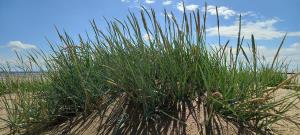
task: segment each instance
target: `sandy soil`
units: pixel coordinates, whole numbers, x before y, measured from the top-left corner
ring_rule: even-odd
[[[79,121],[71,127],[68,126],[71,121],[69,121],[56,127],[48,132],[42,133],[45,134],[66,134],[66,129],[70,129],[69,133],[73,134],[90,135],[97,134],[98,130],[98,125],[100,122],[101,124],[100,119],[97,115],[97,113],[92,114],[94,115],[89,116],[89,118],[85,119],[85,122]],[[296,125],[288,124],[283,121],[279,121],[281,122],[277,122],[272,128],[279,134],[282,135],[299,135],[300,131],[300,129],[295,126]],[[187,125],[185,130],[188,135],[198,135],[197,129],[197,124],[190,113],[187,112],[186,115],[187,118],[186,123]],[[299,116],[298,118],[292,115],[296,115],[299,111],[298,106],[300,109],[300,103],[298,104],[289,111],[288,114],[294,118],[295,120],[300,121],[300,120]],[[0,118],[3,119],[7,119],[7,114],[4,108],[4,104],[2,102],[4,96],[0,97],[1,100],[0,105]],[[283,96],[290,93],[291,90],[285,89],[280,89],[280,90],[276,92],[276,99],[274,100],[278,99]],[[228,135],[232,135],[237,134],[234,130],[234,128],[229,126],[229,128],[221,134]],[[8,128],[3,128],[5,129],[0,130],[0,134],[6,134],[10,133]],[[5,126],[5,124],[1,119],[0,121],[0,128],[4,126]],[[171,131],[175,129],[170,129],[170,127],[165,127],[169,129],[169,131],[165,134],[172,134]],[[5,99],[13,98],[13,96],[11,97],[7,95],[5,95]],[[199,114],[198,118],[201,118],[202,113],[199,113]],[[72,121],[76,121],[77,120],[81,118],[76,118],[72,120]],[[182,129],[178,127],[179,128],[175,130],[182,130]],[[198,121],[203,121],[202,119],[198,119]],[[174,122],[169,124],[171,125],[175,123]]]
[[[3,135],[8,135],[10,130],[8,129],[6,124],[4,120],[3,122],[3,119],[6,120],[8,119],[6,109],[5,111],[5,106],[3,102],[3,100],[14,98],[13,94],[12,96],[8,95],[4,95],[6,96],[1,96],[0,99],[0,134]]]
[[[273,125],[273,129],[278,133],[276,134],[283,135],[299,135],[300,133],[300,126],[299,129],[296,125],[288,123],[284,121],[280,121]],[[300,122],[300,104],[299,102],[296,106],[292,107],[292,109],[291,110],[287,112],[287,116],[288,115],[294,120],[298,122]],[[288,89],[280,89],[280,90],[276,92],[276,98],[278,99],[283,96],[288,94],[292,91]],[[290,99],[291,102],[294,99]],[[296,100],[299,101],[299,98]]]

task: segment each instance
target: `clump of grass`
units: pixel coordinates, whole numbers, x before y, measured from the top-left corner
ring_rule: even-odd
[[[0,101],[1,107],[1,114],[0,118],[2,122],[7,123],[4,125],[2,124],[1,130],[9,129],[9,134],[35,134],[43,130],[48,124],[51,120],[52,113],[49,106],[48,98],[47,94],[50,86],[48,81],[43,75],[42,71],[37,72],[33,70],[35,60],[34,56],[30,54],[28,57],[28,61],[26,61],[18,54],[18,64],[13,66],[9,65],[1,65],[2,78],[1,83],[2,84],[1,91]],[[1,133],[5,133],[2,130]]]
[[[252,34],[252,56],[247,56],[244,50],[240,24],[235,55],[225,53],[229,42],[222,46],[219,41],[220,47],[210,50],[205,41],[205,29],[206,11],[201,22],[200,11],[188,13],[184,11],[181,23],[173,16],[170,17],[166,11],[164,23],[158,22],[155,11],[141,10],[139,20],[136,14],[130,13],[125,21],[117,20],[107,21],[107,31],[100,30],[94,21],[90,21],[94,32],[94,39],[83,40],[79,35],[79,42],[75,43],[67,33],[57,32],[64,47],[56,47],[52,45],[52,55],[47,57],[42,55],[45,61],[46,69],[43,75],[46,80],[41,82],[39,86],[37,82],[27,82],[17,86],[17,90],[10,93],[20,93],[27,98],[20,98],[12,104],[15,108],[6,107],[7,111],[14,111],[8,115],[30,126],[37,125],[43,121],[49,125],[58,124],[76,116],[89,117],[95,110],[101,119],[98,129],[100,134],[152,133],[157,134],[168,133],[176,128],[175,134],[182,134],[186,132],[187,113],[192,114],[196,122],[199,133],[208,134],[220,134],[226,131],[226,122],[231,123],[240,134],[249,134],[256,133],[265,134],[270,133],[269,126],[278,121],[282,120],[299,125],[299,121],[294,120],[285,114],[298,100],[287,100],[298,96],[296,92],[278,100],[273,100],[272,93],[279,89],[286,77],[280,73],[285,71],[285,64],[279,62],[277,53],[272,64],[263,64],[257,54],[254,36]],[[31,93],[34,89],[38,93],[47,93],[44,98],[34,99]],[[143,39],[143,33],[148,34],[149,39]],[[6,120],[13,124],[19,123],[11,119]],[[30,121],[30,117],[38,121],[34,124]],[[28,126],[22,129],[36,131]],[[28,111],[19,111],[33,109],[33,115]],[[14,85],[7,84],[8,88]],[[278,86],[270,89],[269,86]],[[32,56],[31,61],[36,61]],[[201,116],[202,122],[197,117]],[[7,98],[3,101],[7,103]]]

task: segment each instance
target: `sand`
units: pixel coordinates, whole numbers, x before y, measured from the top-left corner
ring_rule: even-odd
[[[90,135],[97,134],[98,132],[98,126],[100,122],[100,118],[95,111],[89,118],[85,119],[85,122],[79,120],[77,124],[72,124],[71,123],[72,127],[69,127],[70,122],[73,121],[80,119],[80,117],[75,118],[60,125],[57,125],[55,128],[43,133],[44,134],[66,134],[67,132],[66,128],[67,129],[69,129],[69,133],[73,134]],[[295,126],[295,125],[281,121],[273,125],[272,129],[278,134],[283,135],[299,135],[300,131],[300,129]],[[198,135],[198,130],[196,122],[190,114],[188,111],[185,116],[187,117],[185,130],[187,135]],[[276,98],[275,100],[291,92],[291,90],[287,89],[281,89],[276,92]],[[1,101],[0,106],[0,118],[5,119],[7,119],[7,114],[4,108],[4,105]],[[288,110],[287,114],[292,116],[297,114],[299,111],[298,106],[300,109],[300,103],[289,111]],[[227,135],[231,135],[238,134],[234,131],[234,127],[230,127],[227,129],[221,134]],[[174,134],[174,133],[178,134],[175,130],[183,130],[182,127],[178,127],[178,129],[173,129],[169,127],[165,127],[170,131],[165,132],[165,134]],[[0,130],[0,134],[9,134],[9,129],[7,128],[3,128],[5,129]],[[11,98],[14,98],[14,96],[11,96],[5,95],[0,98],[3,101],[4,97],[7,99]],[[5,125],[4,121],[0,121],[0,127],[6,126]],[[294,117],[292,117],[296,120],[300,122],[300,118]],[[202,113],[198,113],[198,118],[201,118]],[[169,123],[170,125],[174,124],[174,121]],[[203,121],[202,119],[198,119],[199,122]],[[173,133],[171,132],[174,131]]]

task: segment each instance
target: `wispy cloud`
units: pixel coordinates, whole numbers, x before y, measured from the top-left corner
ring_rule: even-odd
[[[121,2],[127,2],[127,3],[131,1],[129,0],[121,0]]]
[[[166,13],[161,13],[161,14],[164,18],[166,16],[170,18],[171,20],[173,18],[173,14],[172,14],[168,12]]]
[[[177,6],[176,6],[178,10],[182,11],[183,13],[184,9],[184,5],[185,7],[185,9],[189,11],[194,11],[198,9],[199,7],[199,5],[195,4],[183,4],[183,2],[181,2],[177,3]]]
[[[245,39],[249,39],[251,38],[251,34],[254,34],[256,39],[270,40],[272,39],[279,38],[283,37],[286,32],[278,30],[274,25],[275,24],[279,22],[279,20],[277,19],[269,19],[267,20],[252,22],[251,21],[245,22],[242,23],[241,35],[246,37],[245,38]],[[221,36],[228,37],[237,37],[239,21],[235,21],[235,23],[231,25],[225,26],[220,26],[220,32]],[[206,29],[208,30],[207,31],[207,35],[212,36],[217,36],[218,34],[218,30],[217,26]],[[288,32],[288,36],[295,36],[300,37],[300,31],[295,31],[297,32]]]
[[[171,5],[172,3],[172,1],[170,0],[164,0],[162,4],[165,5]]]
[[[300,37],[300,31],[296,32],[289,32],[288,35],[291,36],[296,36]]]
[[[153,38],[152,36],[145,33],[143,36],[143,39],[147,41],[150,40],[154,39]]]
[[[290,64],[289,67],[290,69],[288,70],[294,70],[298,67],[296,66],[300,66],[300,42],[296,42],[290,45],[284,45],[281,49],[278,56],[279,60],[285,60],[286,64]],[[264,58],[264,62],[271,63],[272,63],[273,60],[276,53],[278,49],[277,47],[269,47],[258,43],[257,48],[256,47],[258,55],[260,58]],[[252,59],[253,61],[251,48],[248,48],[244,46],[245,47],[244,50],[249,60],[252,61]],[[232,48],[232,52],[235,56],[236,54],[236,48],[227,47],[225,50],[226,53],[229,60],[230,49],[231,50]],[[240,61],[241,60],[246,60],[241,53]],[[212,45],[213,48],[217,48],[218,50],[219,46],[217,45]]]
[[[5,64],[6,60],[3,58],[5,57],[0,55],[0,64]]]
[[[155,2],[155,0],[145,0],[145,3],[150,4],[156,3]]]
[[[290,70],[296,70],[297,67],[300,66],[300,43],[298,42],[297,42],[290,45],[288,47],[284,47],[280,50],[279,55],[279,59],[286,59],[286,61],[285,62],[290,64],[289,66]],[[260,55],[265,57],[266,62],[270,63],[273,61],[274,57],[276,54],[278,48],[271,47],[267,47],[263,45],[258,45],[257,50],[259,54]],[[248,52],[250,52],[249,49]]]
[[[283,48],[282,47],[279,53],[279,58],[286,58],[287,60],[288,61],[286,62],[291,61],[292,64],[295,64],[300,65],[300,43],[297,42],[285,47],[285,44]],[[269,47],[262,45],[258,45],[257,47],[257,51],[260,56],[264,56],[265,60],[270,63],[273,61],[274,57],[275,56],[278,49],[277,47]],[[251,56],[251,53],[249,49],[245,49],[246,53],[250,56]]]
[[[3,67],[7,66],[8,63],[10,66],[16,65],[18,62],[18,60],[16,56],[14,55],[9,56],[5,55],[1,55],[0,53],[0,66],[5,66]]]
[[[239,12],[229,8],[225,6],[222,6],[218,7],[218,12],[219,16],[223,17],[225,19],[229,19],[230,17],[237,16],[241,14],[243,16],[250,15],[254,16],[255,15],[254,13],[250,11],[244,12]],[[209,13],[211,15],[216,15],[216,6],[212,5],[208,5],[207,8],[207,13]],[[202,11],[206,10],[205,9],[203,6]]]
[[[37,47],[35,45],[23,43],[20,41],[11,41],[7,44],[7,48],[8,46],[11,50],[16,51],[27,49],[36,49]]]

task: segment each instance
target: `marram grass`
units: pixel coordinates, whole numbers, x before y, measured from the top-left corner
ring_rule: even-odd
[[[7,77],[0,83],[1,101],[7,113],[7,118],[1,118],[11,133],[34,134],[45,132],[46,127],[57,125],[75,117],[87,118],[95,112],[100,119],[97,130],[99,134],[185,134],[187,125],[187,113],[192,114],[198,126],[196,127],[199,134],[220,134],[225,133],[229,122],[239,134],[267,134],[272,133],[271,125],[279,121],[284,120],[299,126],[300,122],[285,113],[299,101],[295,98],[300,95],[296,92],[283,97],[279,100],[275,100],[274,93],[285,84],[289,83],[285,74],[288,66],[278,59],[278,53],[286,37],[284,37],[271,64],[266,62],[258,56],[255,42],[255,38],[253,34],[250,43],[251,56],[246,54],[241,30],[242,28],[240,23],[235,54],[227,50],[229,46],[229,41],[223,45],[219,40],[219,46],[212,49],[205,42],[206,36],[205,30],[206,12],[202,15],[200,11],[188,13],[184,11],[181,21],[165,12],[164,22],[158,22],[156,12],[144,9],[138,15],[130,12],[126,20],[119,20],[107,21],[107,26],[105,31],[98,28],[95,22],[91,20],[91,25],[94,31],[94,36],[85,40],[79,36],[79,42],[75,42],[67,33],[57,32],[64,47],[51,45],[52,51],[50,56],[36,51],[29,54],[30,64],[21,69],[28,73],[33,66],[40,67],[41,72],[40,76],[35,76],[30,79],[20,80]],[[43,67],[37,62],[37,58],[43,58]],[[3,72],[11,72],[2,67]],[[177,129],[173,132],[167,131],[173,129]],[[149,38],[145,39],[144,34]],[[71,133],[71,130],[65,132]]]

